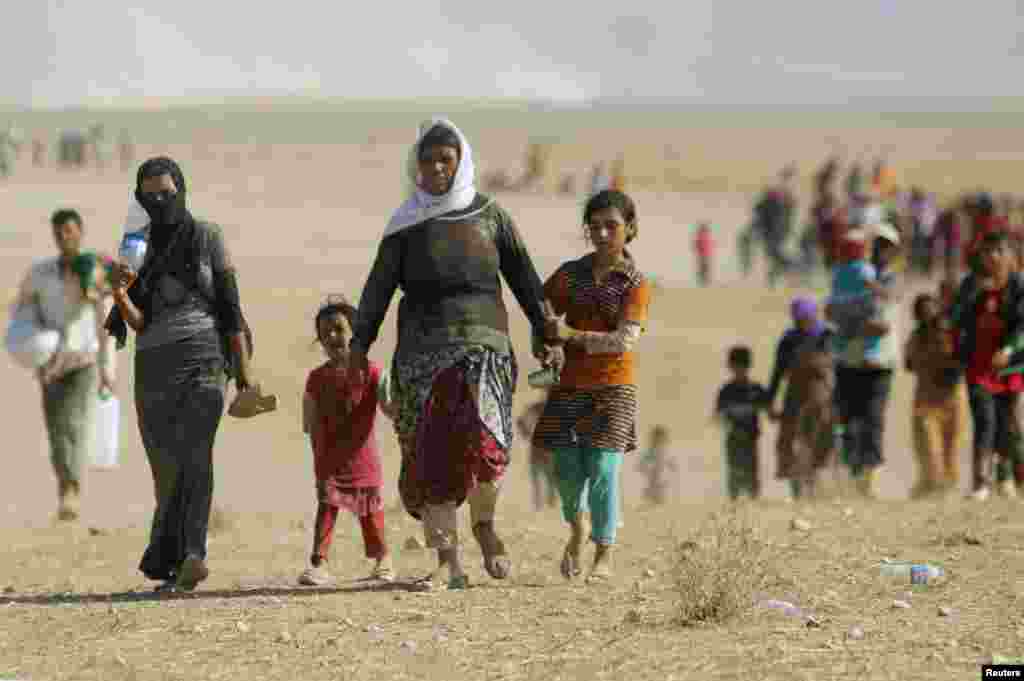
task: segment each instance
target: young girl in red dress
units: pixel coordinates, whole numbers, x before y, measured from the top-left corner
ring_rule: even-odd
[[[348,369],[348,350],[356,309],[341,296],[330,298],[318,311],[315,320],[317,338],[329,359],[311,372],[307,380],[303,404],[303,428],[310,440],[313,454],[318,502],[311,565],[300,575],[299,584],[319,587],[330,582],[327,563],[336,520],[340,509],[348,510],[359,519],[367,558],[376,562],[369,578],[392,581],[393,573],[384,530],[383,502],[380,492],[382,481],[381,463],[375,433],[375,425],[378,406],[387,414],[387,381],[378,365],[371,363],[365,384],[356,385],[350,379]]]

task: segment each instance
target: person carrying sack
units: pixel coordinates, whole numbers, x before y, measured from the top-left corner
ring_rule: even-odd
[[[83,471],[90,458],[99,392],[114,392],[116,369],[110,340],[100,330],[99,323],[110,303],[107,273],[112,263],[109,259],[83,249],[83,221],[77,210],[63,209],[55,212],[50,221],[59,255],[36,262],[23,279],[13,305],[6,343],[16,362],[35,370],[42,389],[43,408],[50,449],[50,459],[58,484],[58,520],[71,521],[79,518]]]

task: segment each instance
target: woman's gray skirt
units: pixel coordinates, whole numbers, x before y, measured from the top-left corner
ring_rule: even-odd
[[[224,359],[220,339],[216,331],[210,329],[184,340],[139,351],[135,355],[135,400],[140,433],[154,479],[156,502],[149,544],[141,560],[140,569],[150,580],[172,580],[182,562],[189,554],[205,559],[207,533],[213,490],[212,454],[215,438],[224,409],[225,395]]]

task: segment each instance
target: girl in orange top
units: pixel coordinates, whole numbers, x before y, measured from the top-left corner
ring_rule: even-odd
[[[635,383],[633,349],[647,320],[650,285],[624,247],[638,236],[635,205],[623,192],[608,189],[593,196],[586,205],[584,219],[586,233],[595,250],[581,258],[563,264],[544,286],[548,316],[545,333],[548,342],[564,342],[565,362],[558,385],[554,387],[534,432],[534,443],[553,453],[564,517],[572,529],[561,564],[562,575],[569,579],[581,574],[578,566],[583,540],[581,513],[586,487],[592,523],[591,540],[597,545],[590,580],[606,580],[610,575],[610,551],[615,542],[619,518],[619,478],[623,455],[636,449],[637,389]]]

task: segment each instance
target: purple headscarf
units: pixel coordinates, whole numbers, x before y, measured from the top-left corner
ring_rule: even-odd
[[[790,308],[791,314],[794,324],[798,325],[801,320],[814,320],[814,326],[808,331],[809,335],[816,337],[820,335],[824,330],[824,324],[818,317],[818,305],[814,298],[807,296],[797,296],[791,301]]]

